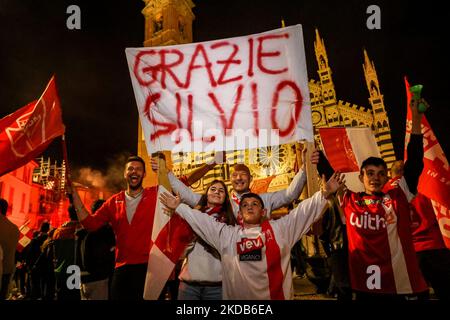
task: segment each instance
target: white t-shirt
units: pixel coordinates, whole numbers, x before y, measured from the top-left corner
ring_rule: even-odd
[[[126,205],[126,209],[127,219],[130,224],[136,211],[136,209],[138,205],[142,198],[143,192],[143,190],[138,196],[134,197],[128,195],[126,191],[125,193]]]

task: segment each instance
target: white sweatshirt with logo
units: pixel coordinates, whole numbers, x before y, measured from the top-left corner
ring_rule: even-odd
[[[223,299],[248,300],[270,300],[269,279],[267,272],[266,247],[266,235],[262,232],[260,227],[246,229],[240,226],[230,226],[220,222],[212,217],[191,208],[185,204],[180,204],[175,211],[188,222],[196,234],[219,251],[221,255],[223,291]],[[285,299],[293,299],[293,293],[292,276],[290,264],[290,252],[295,243],[309,230],[312,224],[320,218],[326,206],[327,202],[319,191],[310,198],[303,201],[287,215],[277,220],[273,220],[269,222],[273,230],[274,236],[281,253],[281,268],[283,275],[283,291]],[[240,261],[238,250],[254,245],[258,247],[260,243],[259,238],[262,242],[261,261]]]

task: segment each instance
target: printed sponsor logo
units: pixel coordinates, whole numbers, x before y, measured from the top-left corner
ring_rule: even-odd
[[[365,212],[361,215],[355,214],[357,213],[352,212],[350,216],[350,223],[351,225],[361,229],[370,230],[379,230],[383,228],[386,228],[386,222],[385,218],[377,214],[375,216],[371,216],[368,212]]]
[[[237,244],[237,250],[239,254],[243,254],[254,251],[255,250],[260,249],[263,247],[263,243],[261,238],[259,236],[258,238],[252,239],[244,238],[239,242]]]

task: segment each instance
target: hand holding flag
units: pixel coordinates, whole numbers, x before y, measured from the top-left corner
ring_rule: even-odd
[[[450,169],[448,161],[430,125],[425,116],[421,116],[421,120],[418,134],[423,133],[424,155],[424,168],[420,177],[418,185],[418,192],[431,199],[438,223],[446,246],[450,249],[450,228],[449,224],[450,218]],[[409,142],[411,133],[413,133],[414,122],[412,108],[407,108],[407,119],[405,143],[405,162],[407,158],[407,146]],[[405,82],[407,97],[407,104],[410,106],[412,98],[409,82],[405,76]]]

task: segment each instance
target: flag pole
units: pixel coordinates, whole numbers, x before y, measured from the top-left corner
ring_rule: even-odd
[[[71,175],[68,159],[67,147],[65,135],[64,133],[61,137],[62,148],[63,156],[63,160],[65,164],[65,183],[70,187],[72,186],[70,177],[70,173]],[[71,194],[68,194],[68,197],[71,204],[73,204],[73,199]]]

